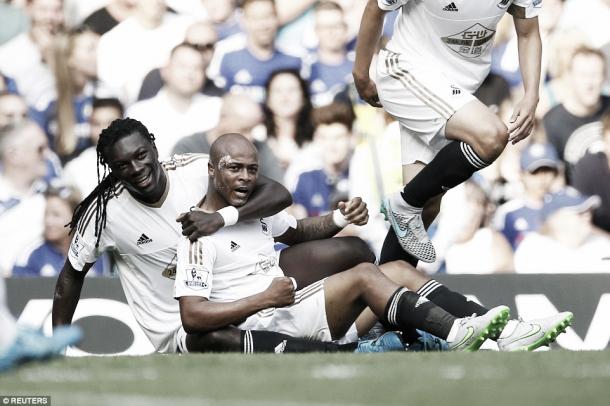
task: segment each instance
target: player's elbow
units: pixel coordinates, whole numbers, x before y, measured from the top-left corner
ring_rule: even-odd
[[[207,316],[194,306],[189,304],[185,305],[181,305],[180,308],[181,320],[183,328],[187,334],[205,333],[216,329],[209,321],[211,318]]]

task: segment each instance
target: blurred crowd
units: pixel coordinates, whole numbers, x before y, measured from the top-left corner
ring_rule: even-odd
[[[67,225],[75,205],[97,185],[96,145],[99,132],[116,118],[128,116],[142,121],[154,135],[161,159],[176,153],[208,152],[212,142],[223,133],[238,132],[250,138],[258,148],[263,174],[284,184],[295,196],[291,212],[298,217],[324,215],[348,197],[361,196],[368,204],[371,216],[368,226],[348,228],[343,233],[362,237],[378,254],[388,226],[379,212],[380,197],[402,187],[399,125],[383,111],[361,103],[354,89],[351,76],[357,30],[366,0],[11,0],[0,2],[0,242],[0,273],[6,276],[53,276],[59,273],[70,244]],[[536,129],[527,140],[508,146],[498,161],[446,195],[438,219],[430,230],[440,260],[420,267],[427,272],[468,273],[520,272],[525,273],[610,272],[610,0],[545,0],[539,21],[543,43],[543,80]],[[492,70],[476,95],[507,122],[522,89],[516,39],[511,17],[504,19],[496,33]],[[98,262],[93,276],[112,275],[110,260]],[[391,36],[395,14],[387,16],[383,36]]]

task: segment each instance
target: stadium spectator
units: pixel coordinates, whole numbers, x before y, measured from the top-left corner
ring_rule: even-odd
[[[610,106],[610,97],[602,95],[602,86],[605,79],[605,60],[603,55],[600,51],[586,47],[581,47],[574,51],[567,73],[570,86],[570,97],[566,97],[562,103],[549,110],[542,120],[550,143],[555,147],[561,159],[564,160],[570,152],[565,150],[566,144],[575,130],[585,124],[599,120],[604,110]]]
[[[312,108],[308,93],[306,82],[300,77],[298,71],[289,69],[274,71],[265,85],[266,93],[266,100],[264,105],[265,125],[267,132],[267,141],[272,150],[283,168],[288,167],[300,150],[313,140],[313,127],[310,116]]]
[[[77,208],[70,224],[74,234],[67,260],[57,281],[53,309],[53,326],[69,324],[76,308],[86,273],[102,252],[112,250],[130,309],[158,352],[177,352],[179,343],[183,346],[187,335],[181,328],[178,304],[173,298],[173,283],[171,279],[175,272],[176,244],[181,232],[180,221],[184,234],[194,239],[215,232],[224,225],[234,224],[238,220],[259,219],[287,206],[291,200],[289,193],[277,183],[262,179],[249,203],[239,209],[223,211],[211,214],[188,210],[200,198],[207,185],[207,155],[178,156],[164,163],[159,162],[154,145],[154,136],[137,120],[127,118],[115,121],[101,133],[98,145],[98,158],[103,170],[103,178],[98,186]],[[190,334],[189,342],[209,351],[273,352],[276,346],[286,340],[286,350],[332,350],[331,346],[294,340],[286,336],[227,328],[209,335]],[[303,247],[291,247],[284,250],[287,262],[292,257],[313,259],[311,253],[316,252],[315,260],[321,262],[305,272],[291,274],[302,284],[314,277],[320,278],[366,261],[372,261],[370,252],[355,239],[344,238],[325,243],[326,251],[317,248],[318,241]],[[356,253],[339,264],[336,255],[337,251]],[[285,269],[290,270],[294,267],[287,265]]]
[[[598,227],[610,233],[610,109],[607,109],[602,116],[601,124],[601,141],[575,165],[573,173],[572,185],[582,193],[586,195],[598,195],[601,199],[601,205],[593,213],[593,224]]]
[[[39,242],[26,250],[18,257],[12,271],[12,277],[56,277],[61,270],[68,253],[71,237],[65,225],[69,223],[74,210],[81,200],[77,191],[71,188],[51,186],[44,192],[46,201],[44,214],[43,243]],[[97,262],[93,267],[93,274],[98,277],[108,273],[106,259]]]
[[[102,35],[109,31],[121,22],[131,16],[137,0],[111,0],[108,4],[103,7],[98,9],[83,20],[83,25],[100,35]]]
[[[543,52],[547,54],[547,80],[543,84],[541,88],[540,101],[535,115],[541,120],[549,110],[562,103],[566,98],[571,97],[571,88],[572,86],[569,71],[571,60],[575,51],[580,48],[587,45],[586,37],[578,28],[557,30],[544,44]]]
[[[26,118],[28,114],[28,109],[26,103],[19,95],[11,93],[0,93],[0,129],[10,124]]]
[[[255,137],[255,133],[263,124],[263,115],[261,106],[246,95],[228,93],[223,98],[219,121],[215,127],[206,132],[198,133],[182,138],[174,147],[172,154],[199,153],[209,153],[210,146],[220,135],[228,133],[238,133],[245,136],[256,145],[260,155],[260,160],[266,167],[262,169],[262,175],[278,182],[282,182],[284,172],[267,143],[263,141],[258,141]]]
[[[529,233],[520,244],[515,253],[515,269],[517,273],[583,273],[610,272],[610,264],[608,258],[610,251],[610,235],[592,226],[592,210],[600,205],[600,200],[598,196],[585,197],[572,188],[567,188],[559,192],[547,196],[542,211],[543,225],[538,232]]]
[[[607,21],[610,21],[610,4],[608,0],[567,0],[560,24],[560,28],[564,29],[575,28],[582,31],[586,36],[589,43],[598,48],[609,42],[610,42],[610,26]]]
[[[47,149],[47,139],[42,130],[32,121],[26,119],[10,125],[0,130],[0,231],[0,244],[3,248],[0,254],[0,274],[8,275],[18,254],[41,237],[45,202],[42,193],[45,187],[43,179],[47,171],[45,156]]]
[[[89,116],[96,87],[97,75],[97,64],[96,53],[99,35],[87,29],[57,34],[53,43],[53,62],[52,66],[55,79],[57,99],[52,101],[44,110],[33,116],[47,134],[51,147],[59,156],[64,163],[75,157],[90,145],[89,134]]]
[[[77,344],[82,339],[82,330],[77,326],[70,326],[55,330],[52,337],[46,337],[40,331],[23,328],[18,326],[16,321],[8,309],[4,277],[0,276],[0,373],[16,367],[26,362],[49,360],[62,354],[68,346]]]
[[[7,76],[1,73],[0,71],[0,94],[3,93],[11,93],[16,94],[18,93],[15,81]]]
[[[542,224],[542,210],[544,203],[544,197],[553,190],[561,170],[561,163],[553,146],[549,144],[532,143],[522,151],[520,159],[521,179],[523,187],[522,196],[509,201],[498,208],[493,221],[495,229],[501,232],[511,245],[513,249],[517,247],[527,233],[538,230]]]
[[[263,101],[265,97],[265,84],[269,79],[272,72],[282,69],[291,69],[300,70],[302,63],[300,58],[287,55],[276,49],[274,43],[279,23],[274,0],[245,0],[243,4],[243,21],[247,39],[246,44],[242,49],[226,53],[222,57],[217,84],[227,91],[236,92],[245,92],[259,102]]]
[[[313,105],[317,107],[331,103],[337,94],[345,90],[346,86],[352,82],[353,54],[348,54],[347,46],[348,42],[347,29],[343,10],[340,5],[333,1],[324,0],[315,6],[315,30],[318,40],[318,45],[316,50],[307,61],[308,78],[310,95]]]
[[[23,32],[27,31],[28,27],[28,19],[22,8],[16,6],[9,1],[0,3],[0,19],[3,23],[0,27],[0,45],[1,45]]]
[[[373,110],[375,114],[375,119],[371,121],[371,127],[365,134],[365,140],[357,144],[350,162],[349,181],[349,197],[361,196],[368,206],[370,215],[369,222],[365,225],[358,228],[360,238],[364,239],[372,248],[373,252],[378,256],[388,230],[388,225],[380,211],[381,199],[389,192],[399,190],[402,185],[402,168],[397,164],[400,160],[400,131],[398,123],[387,112],[380,110]]]
[[[197,132],[207,131],[215,126],[218,122],[221,105],[221,99],[217,97],[211,97],[199,93],[205,79],[205,61],[203,55],[193,45],[183,43],[178,45],[172,50],[168,64],[162,69],[165,86],[152,98],[138,102],[126,110],[126,115],[146,123],[147,127],[155,134],[155,142],[160,158],[164,159],[169,157],[174,146],[181,138]]]
[[[290,211],[296,218],[313,217],[326,214],[337,208],[338,202],[348,200],[348,190],[349,162],[354,143],[352,134],[355,117],[351,107],[341,103],[333,103],[326,106],[314,109],[312,113],[312,120],[314,124],[314,135],[313,140],[320,155],[322,163],[322,168],[302,173],[298,179],[296,188],[293,194],[294,204]]]
[[[164,0],[137,0],[132,15],[101,37],[98,48],[98,76],[105,91],[104,96],[111,95],[118,97],[127,107],[136,100],[144,78],[152,69],[162,66],[166,63],[172,49],[184,40],[186,30],[192,21],[189,17],[180,16],[167,12]]]
[[[118,99],[110,98],[104,98],[98,99],[94,98],[91,104],[91,111],[89,121],[89,138],[91,146],[85,150],[75,158],[66,164],[62,173],[62,180],[65,184],[73,187],[77,189],[81,196],[87,196],[94,189],[98,182],[97,169],[97,157],[96,148],[100,133],[112,123],[115,119],[122,118],[124,114],[123,106]]]
[[[185,42],[195,47],[203,54],[206,70],[210,63],[214,54],[214,50],[218,37],[212,25],[206,21],[202,21],[191,24],[185,34]],[[162,77],[160,68],[156,68],[147,74],[143,81],[137,100],[147,99],[155,96],[163,86],[164,82]],[[213,81],[207,79],[207,73],[204,77],[204,82],[200,92],[209,96],[220,96],[224,92],[215,85]]]
[[[26,5],[26,10],[30,20],[30,27],[28,31],[20,34],[0,47],[0,71],[15,80],[20,94],[23,95],[28,105],[38,110],[44,109],[55,96],[54,82],[50,66],[53,39],[62,26],[64,17],[62,8],[63,4],[62,0],[27,0]]]
[[[209,21],[214,25],[219,40],[223,40],[235,34],[242,32],[238,19],[237,14],[236,0],[227,0],[220,2],[216,0],[200,0],[207,12]]]
[[[493,211],[494,207],[483,188],[473,181],[468,181],[462,186],[457,188],[446,195],[441,209],[437,233],[446,224],[443,220],[449,216],[454,218],[449,223],[454,227],[452,241],[444,254],[446,273],[461,274],[467,273],[482,274],[513,271],[513,253],[510,245],[503,235],[489,226],[490,215]],[[442,209],[450,208],[449,213]],[[471,260],[476,257],[476,261]]]

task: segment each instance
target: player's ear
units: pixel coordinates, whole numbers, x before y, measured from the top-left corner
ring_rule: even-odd
[[[208,175],[211,177],[215,176],[214,175],[214,168],[211,161],[208,161]]]

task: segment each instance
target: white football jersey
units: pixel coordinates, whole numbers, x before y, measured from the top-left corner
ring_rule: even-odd
[[[80,272],[86,263],[93,263],[106,249],[112,253],[116,261],[121,282],[126,298],[135,318],[143,329],[157,351],[166,352],[170,350],[172,334],[181,326],[179,307],[173,296],[173,279],[176,267],[176,245],[181,234],[181,224],[175,221],[179,213],[188,211],[190,207],[197,204],[206,193],[208,184],[208,154],[186,154],[176,156],[171,160],[162,163],[168,177],[168,185],[164,196],[157,205],[151,206],[136,200],[121,183],[116,186],[116,197],[110,199],[107,206],[107,224],[102,233],[99,246],[96,250],[95,221],[96,211],[92,205],[77,228],[70,247],[68,258],[73,267]]]
[[[540,13],[542,0],[389,0],[377,0],[380,8],[384,10],[395,10],[401,6],[400,15],[396,18],[393,36],[386,46],[389,50],[400,54],[408,60],[440,70],[461,87],[472,93],[478,88],[489,72],[491,61],[491,50],[497,25],[509,7],[521,7],[526,18],[535,18]]]
[[[296,219],[283,211],[273,216],[254,220],[244,221],[232,226],[223,228],[213,235],[204,237],[193,243],[186,238],[181,238],[178,247],[178,262],[176,274],[174,296],[177,298],[183,296],[200,296],[216,302],[230,302],[262,292],[269,286],[274,278],[285,276],[279,265],[279,254],[274,248],[274,237],[284,234],[289,227],[296,228]]]

